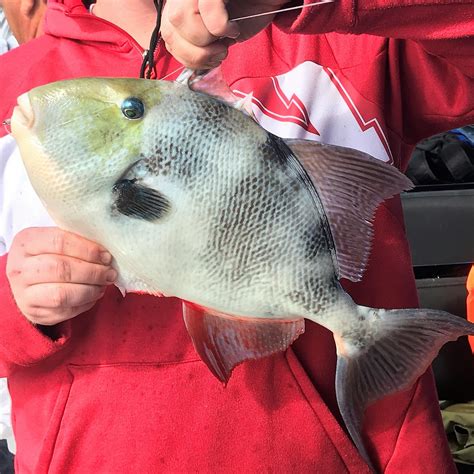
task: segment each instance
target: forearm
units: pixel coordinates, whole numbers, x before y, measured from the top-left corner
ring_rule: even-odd
[[[467,38],[474,36],[474,14],[471,0],[455,1],[409,0],[336,0],[334,2],[315,6],[280,14],[275,19],[276,25],[290,33],[316,34],[333,32],[357,34],[369,34],[391,38],[425,40],[433,40]],[[315,0],[304,0],[304,4],[312,4]],[[289,6],[297,3],[293,1]]]

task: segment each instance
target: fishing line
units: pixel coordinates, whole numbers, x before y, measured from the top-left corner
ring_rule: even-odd
[[[161,80],[163,80],[173,75],[174,74],[179,72],[185,69],[185,66],[181,66],[175,70],[174,71],[169,73],[161,78]]]
[[[283,12],[307,8],[308,7],[320,5],[329,3],[333,3],[337,0],[320,0],[320,1],[302,5],[266,12],[235,18],[228,20],[234,22],[255,18],[264,16],[277,14]],[[182,66],[181,67],[170,73],[161,78],[161,80],[165,79],[186,67]],[[159,15],[159,19],[157,19],[157,25],[160,25],[161,21],[161,7],[160,5]],[[146,61],[143,62],[142,69],[146,66]],[[151,45],[148,53],[152,50]],[[141,73],[140,77],[143,77]],[[155,35],[156,28],[154,32]]]
[[[315,2],[308,4],[300,5],[277,10],[250,15],[237,18],[230,19],[229,21],[235,22],[238,21],[260,17],[267,15],[271,15],[294,10],[301,9],[313,6],[329,3],[334,3],[336,0],[324,0]]]
[[[148,50],[144,56],[140,71],[140,78],[144,78],[151,79],[152,73],[156,79],[155,58],[155,52],[157,48],[158,44],[161,39],[160,29],[161,25],[161,20],[163,4],[163,0],[153,0],[157,13],[156,23],[155,27],[151,36],[150,43]]]

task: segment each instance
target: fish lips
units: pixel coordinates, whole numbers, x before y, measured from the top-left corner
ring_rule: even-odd
[[[35,116],[30,100],[28,93],[25,93],[18,97],[17,101],[17,105],[14,109],[11,121],[12,131],[13,135],[15,135],[15,131],[19,129],[30,129],[33,127],[35,120]]]

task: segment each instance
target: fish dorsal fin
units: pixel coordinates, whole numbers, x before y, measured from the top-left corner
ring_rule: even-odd
[[[281,320],[254,318],[250,319],[233,317],[217,313],[183,301],[183,314],[186,327],[198,354],[215,376],[224,383],[228,381],[234,367],[247,360],[261,358],[287,349],[304,331],[304,319]]]
[[[382,201],[413,187],[413,183],[404,175],[394,167],[358,150],[331,145],[325,145],[314,141],[286,139],[286,143],[295,154],[313,181],[327,215],[336,250],[339,278],[346,278],[352,281],[360,281],[367,265],[373,236],[373,221],[376,209]]]
[[[247,114],[255,120],[252,108],[252,94],[242,98],[236,96],[225,81],[223,76],[221,66],[208,71],[202,72],[185,69],[176,80],[178,83],[187,85],[192,90],[196,92],[201,92],[218,99],[224,102],[230,106]]]

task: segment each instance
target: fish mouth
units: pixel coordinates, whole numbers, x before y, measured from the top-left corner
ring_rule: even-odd
[[[19,126],[30,129],[33,126],[35,117],[31,104],[28,93],[25,93],[18,97],[17,101],[17,105],[14,109],[11,121],[12,126],[12,130],[14,133],[15,126]]]

